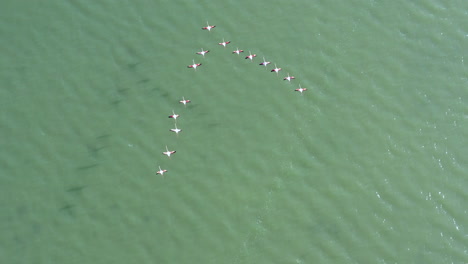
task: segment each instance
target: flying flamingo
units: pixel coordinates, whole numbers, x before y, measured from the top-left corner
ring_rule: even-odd
[[[297,91],[301,93],[301,94],[305,91],[307,91],[307,88],[302,88],[300,84],[299,83],[299,88],[294,90]]]
[[[203,64],[199,63],[195,63],[193,59],[193,64],[191,65],[186,66],[189,68],[193,68],[195,70],[197,70],[195,69]]]
[[[293,78],[294,79],[296,78],[294,76],[290,76],[288,72],[288,76],[283,78],[283,80],[286,80],[290,82]]]
[[[245,52],[243,50],[239,50],[238,47],[236,50],[231,53],[235,53],[239,55],[241,52]]]
[[[210,52],[208,51],[210,50],[203,50],[203,47],[200,52],[196,52],[196,54],[201,55],[204,57],[206,53]]]
[[[257,56],[256,54],[251,54],[250,50],[249,52],[249,56],[246,56],[245,59],[251,59],[249,60],[253,61],[253,58]]]
[[[175,151],[169,151],[166,145],[166,152],[163,152],[161,153],[169,157],[169,159],[171,155],[177,152]]]
[[[265,60],[265,57],[263,57],[263,62],[258,65],[262,65],[266,67],[267,65],[271,63],[271,62]]]
[[[228,43],[229,45],[230,41],[225,41],[223,37],[223,42],[217,44],[224,46],[225,48],[227,45]]]
[[[210,30],[214,28],[217,26],[213,25],[209,25],[208,20],[207,22],[207,26],[206,27],[202,27],[203,31],[204,30],[212,31]]]
[[[180,115],[176,114],[175,113],[173,109],[172,112],[173,114],[169,116],[168,117],[168,118],[172,118],[176,120]]]
[[[175,123],[175,128],[174,129],[170,129],[171,132],[175,132],[178,136],[178,133],[182,131],[182,130],[177,128],[176,124]]]
[[[278,68],[275,63],[275,68],[270,71],[272,72],[276,72],[278,75],[278,73],[281,69],[282,68]]]
[[[186,105],[186,104],[191,102],[191,100],[186,100],[183,96],[183,99],[178,102],[184,104],[185,107]]]
[[[159,165],[159,170],[155,173],[161,175],[162,175],[166,172],[168,171],[166,170],[162,170],[160,166]]]

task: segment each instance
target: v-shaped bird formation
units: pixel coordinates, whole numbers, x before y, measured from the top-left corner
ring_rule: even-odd
[[[169,129],[169,131],[174,132],[177,136],[183,129],[178,128],[176,122],[180,115],[176,114],[174,110],[172,110],[172,115],[167,116],[174,120],[174,128]],[[196,71],[198,67],[200,67],[204,64],[195,62],[195,59],[193,59],[191,64],[186,67],[190,68]],[[165,150],[161,153],[171,158],[171,155],[175,154],[177,150],[169,150],[168,146],[166,146]],[[205,57],[210,51],[203,48],[201,48],[200,51],[195,52],[195,54]],[[216,28],[216,25],[210,25],[207,21],[207,25],[201,28],[202,30],[206,30],[210,32]],[[276,73],[278,76],[282,68],[278,67],[274,62],[274,67],[269,71]],[[226,48],[232,41],[227,41],[223,38],[218,44]],[[288,71],[287,75],[282,79],[290,82],[296,78],[293,76],[291,76]],[[249,55],[244,58],[248,59],[252,62],[257,56],[256,54],[252,54],[249,50]],[[301,94],[307,90],[307,88],[303,88],[299,83],[299,88],[293,90]],[[182,104],[186,107],[188,103],[192,102],[184,97],[181,98],[183,99],[178,102]],[[271,63],[270,61],[266,61],[264,56],[263,61],[258,65],[268,67]],[[155,173],[161,175],[169,171],[158,166],[159,170]],[[232,51],[232,54],[236,54],[239,55],[245,51],[237,47],[236,50]]]

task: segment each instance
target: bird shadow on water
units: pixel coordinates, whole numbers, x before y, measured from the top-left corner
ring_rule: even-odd
[[[74,211],[75,205],[73,204],[65,204],[64,206],[60,207],[58,211],[63,214],[70,216],[75,217],[75,211],[74,213],[75,209]]]
[[[163,90],[159,87],[155,87],[151,89],[150,88],[150,92],[158,93],[158,95],[164,98],[168,98],[170,94],[169,93],[169,92]]]
[[[128,63],[126,65],[128,70],[134,71],[137,70],[138,66],[143,62],[138,61],[140,62]]]
[[[94,159],[98,159],[99,157],[100,152],[104,149],[107,148],[107,141],[110,137],[112,135],[107,134],[103,134],[95,138],[89,143],[86,144],[86,147],[90,156]]]
[[[111,105],[115,107],[116,107],[123,101],[119,99],[120,100],[114,100],[110,102]]]
[[[109,134],[102,134],[104,135],[97,136],[96,139],[98,140],[102,140],[110,138],[112,136]]]
[[[92,163],[94,164],[90,164],[82,166],[76,168],[77,171],[84,171],[92,169],[97,167],[101,164],[97,163]]]
[[[115,89],[109,89],[108,93],[106,97],[111,105],[117,106],[124,101],[131,99],[135,92],[138,94],[141,92],[141,89],[146,89],[152,91],[151,87],[148,86],[151,82],[151,79],[145,76],[137,76],[132,78],[135,80],[129,81],[130,80],[121,81],[117,81],[113,88]]]
[[[91,154],[89,155],[96,159],[97,157],[98,159],[99,153],[100,151],[106,148],[106,146],[100,146],[89,144],[87,146],[88,153]]]
[[[108,140],[110,139],[111,135],[109,134],[103,134],[94,138],[88,143],[85,144],[89,157],[91,158],[92,162],[86,165],[79,166],[75,169],[78,171],[88,171],[90,170],[95,169],[101,164],[97,161],[100,159],[102,151],[107,148],[108,144]]]
[[[65,193],[67,194],[67,198],[68,200],[72,200],[76,202],[81,198],[84,193],[84,192],[88,187],[88,185],[74,185],[76,186],[72,186],[65,189]],[[75,217],[76,209],[76,204],[74,203],[66,203],[58,209],[59,212],[63,214],[68,216]]]
[[[130,90],[130,88],[118,88],[108,97],[111,97],[110,104],[113,106],[117,106],[122,102],[124,98],[126,98],[128,93]]]
[[[145,84],[151,81],[149,80],[151,79],[142,79],[138,81],[137,84]]]
[[[83,185],[79,186],[74,186],[67,189],[66,190],[67,193],[76,194],[81,194],[84,189],[87,188],[87,185]]]

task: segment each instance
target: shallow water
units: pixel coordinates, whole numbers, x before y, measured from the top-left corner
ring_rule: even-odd
[[[16,1],[7,1],[1,11],[0,39],[4,52],[0,65],[0,133],[1,224],[0,251],[5,263],[388,263],[466,263],[467,249],[467,173],[467,68],[465,64],[467,42],[466,1],[351,1],[339,4],[328,1],[257,1],[190,2],[164,1],[67,1],[25,5]],[[263,57],[283,68],[278,76],[259,65]],[[166,117],[173,111],[181,115],[176,125],[183,130],[178,136],[168,131],[175,121]],[[178,152],[169,159],[161,154],[166,146]],[[208,22],[218,26],[210,32],[199,29]],[[195,71],[185,67],[194,61],[204,63]],[[186,108],[177,102],[184,96],[192,101]],[[159,166],[169,171],[163,177],[154,174]],[[257,55],[253,62],[243,59],[249,51]],[[205,57],[194,54],[202,48],[211,50]],[[224,39],[232,42],[226,49],[216,44]],[[281,80],[288,73],[296,77],[291,83]],[[231,53],[237,47],[246,51],[241,57]],[[302,94],[293,91],[300,86],[309,89]]]

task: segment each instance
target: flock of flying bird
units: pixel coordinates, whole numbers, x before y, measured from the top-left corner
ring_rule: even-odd
[[[201,63],[195,63],[195,60],[193,60],[193,64],[186,66],[195,70],[203,64]],[[174,150],[170,151],[166,145],[166,151],[161,153],[169,157],[173,154],[177,152]],[[201,29],[210,31],[216,27],[215,25],[210,25],[207,21],[207,25]],[[199,52],[195,53],[204,57],[209,51],[202,48]],[[159,169],[155,174],[163,175],[168,170],[162,169],[159,165]],[[259,65],[267,67],[271,62],[265,60],[265,57],[263,57],[263,61]],[[177,134],[183,130],[178,128],[175,122],[175,128],[169,130]],[[288,72],[286,77],[282,79],[290,82],[296,77],[290,76]],[[275,63],[275,68],[272,69],[271,72],[275,72],[278,76],[278,74],[283,68],[278,68]],[[179,102],[186,106],[186,104],[191,102],[190,100],[186,100],[183,96]],[[249,50],[249,55],[244,58],[252,60],[258,55],[252,54]],[[294,89],[302,94],[308,88],[302,88],[299,83],[299,88]],[[223,39],[223,42],[217,43],[225,48],[230,42]],[[172,115],[167,116],[173,119],[176,121],[179,115],[172,111]],[[239,55],[245,51],[238,48],[231,53]]]

